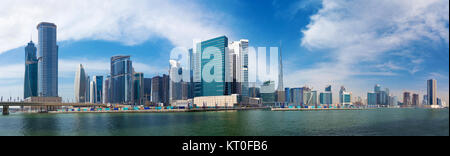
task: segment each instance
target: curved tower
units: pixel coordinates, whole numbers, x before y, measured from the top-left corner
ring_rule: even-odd
[[[82,64],[80,64],[76,72],[74,86],[75,99],[77,103],[82,103],[86,102],[86,91],[87,81],[85,72],[84,68]]]

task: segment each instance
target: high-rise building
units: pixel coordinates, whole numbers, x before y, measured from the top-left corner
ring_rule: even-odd
[[[90,93],[89,91],[90,95],[90,103],[95,103],[96,96],[95,91],[96,93],[95,87],[95,83],[96,82],[92,81],[88,84],[90,84]]]
[[[282,53],[281,44],[280,47],[278,59],[278,72],[279,70],[278,77],[278,87],[276,92],[277,98],[277,102],[284,102],[286,99],[284,91],[284,83],[283,70]],[[317,101],[317,91],[316,94],[315,102]]]
[[[157,104],[161,103],[168,107],[169,103],[169,95],[170,93],[169,88],[169,84],[170,80],[169,76],[164,74],[163,76],[156,76],[152,78],[151,83],[152,81],[151,92],[152,98],[152,102]]]
[[[152,89],[152,79],[150,78],[144,78],[144,100],[145,104],[146,104],[152,101],[151,97],[152,97],[151,95],[152,91],[151,93]]]
[[[225,77],[226,57],[225,57],[228,50],[228,39],[226,36],[223,36],[201,42],[194,47],[195,51],[194,55],[194,71],[193,69],[194,77],[194,91],[196,97],[201,96],[214,96],[229,95],[231,92],[231,86],[225,81]],[[211,71],[208,73],[202,73],[205,71]]]
[[[328,105],[328,106],[332,104],[333,104],[332,101],[332,96],[331,85],[330,85],[325,88],[325,92],[320,93],[320,104],[324,105]]]
[[[398,105],[398,97],[396,96],[390,96],[390,101],[389,99],[390,105],[390,106],[397,107]]]
[[[377,93],[370,93],[370,91],[367,95],[367,103],[368,107],[377,107],[378,103],[377,105]]]
[[[231,94],[240,94],[243,96],[248,96],[249,90],[248,92],[249,87],[248,66],[248,53],[249,41],[245,39],[241,39],[243,40],[232,42],[229,46],[228,58],[227,62],[228,64],[226,70],[229,75],[228,77],[228,81],[231,82]]]
[[[344,86],[342,86],[339,93],[340,93],[339,95],[340,103],[343,107],[344,105],[344,107],[352,104],[351,99],[351,92],[347,92]]]
[[[427,96],[428,100],[427,104],[430,105],[437,105],[437,81],[433,79],[431,79],[427,81]]]
[[[412,105],[411,98],[411,93],[409,92],[404,92],[403,95],[403,107],[410,107]]]
[[[298,106],[304,107],[304,88],[291,88],[290,91],[290,100],[289,105]]]
[[[113,56],[111,59],[111,80],[110,78],[111,84],[111,99],[110,103],[121,104],[130,104],[132,101],[132,83],[133,71],[132,62],[130,58],[130,56]]]
[[[249,94],[248,92],[249,97],[256,98],[260,98],[261,96],[260,88],[256,87],[249,87]]]
[[[169,100],[171,104],[177,101],[178,100],[182,100],[183,98],[183,91],[182,87],[183,83],[183,70],[181,66],[181,63],[175,60],[169,60],[170,67],[169,68],[169,74],[170,80],[169,85]]]
[[[416,107],[419,106],[419,94],[413,94],[412,97],[412,105]]]
[[[145,83],[144,78],[144,74],[139,72],[138,73],[134,73],[133,80],[133,93],[132,91],[133,99],[133,104],[136,105],[143,105],[145,103],[144,92],[144,87]]]
[[[90,96],[91,98],[90,90],[91,92],[90,87],[91,89],[90,80],[90,76],[86,75],[86,87],[85,102],[88,103],[89,103],[91,99]]]
[[[93,79],[93,86],[90,86],[95,88],[91,88],[91,91],[94,91],[94,93],[91,93],[91,99],[92,103],[102,103],[103,101],[103,76],[94,76]]]
[[[24,99],[28,98],[29,97],[34,97],[38,96],[38,62],[36,54],[37,53],[37,49],[32,41],[31,40],[25,48],[25,67],[24,88]]]
[[[37,26],[38,32],[38,39],[39,37],[38,46],[38,96],[45,97],[58,97],[58,57],[57,34],[57,26],[52,23],[42,22]]]
[[[82,64],[81,63],[78,67],[78,68],[75,75],[74,89],[75,101],[78,103],[85,103],[86,101],[86,88],[87,84],[85,83],[88,83],[86,78],[86,74],[84,68]]]
[[[316,107],[317,105],[317,91],[314,91],[307,87],[303,87],[303,103],[305,106],[312,107]]]
[[[108,75],[105,79],[103,87],[103,103],[106,104],[110,103],[110,88],[111,90],[110,85],[110,75]]]
[[[376,103],[378,105],[386,106],[389,105],[389,101],[390,97],[389,96],[389,89],[387,88],[383,91],[381,90],[381,86],[377,84],[374,88],[374,92],[377,94]]]
[[[275,97],[275,82],[273,81],[265,81],[261,87],[261,96],[263,104],[267,105],[271,105],[275,104],[276,100]]]

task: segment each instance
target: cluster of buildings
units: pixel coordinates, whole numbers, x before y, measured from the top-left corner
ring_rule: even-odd
[[[25,48],[25,69],[24,92],[24,97],[25,101],[56,102],[60,102],[62,101],[60,97],[58,97],[58,56],[57,33],[57,26],[52,23],[43,22],[38,24],[37,28],[39,36],[37,47],[31,40]]]
[[[84,103],[141,105],[211,107],[256,106],[295,106],[305,108],[320,108],[365,106],[370,107],[386,107],[391,106],[412,107],[419,106],[419,94],[408,92],[403,92],[403,103],[396,96],[392,96],[386,87],[383,91],[380,85],[376,85],[373,92],[369,92],[365,101],[360,97],[352,98],[352,94],[344,86],[340,87],[338,102],[333,103],[332,86],[326,86],[324,91],[319,93],[310,87],[292,88],[284,88],[283,81],[283,72],[281,52],[279,52],[278,75],[278,84],[276,89],[274,81],[265,81],[260,84],[254,83],[250,88],[249,75],[249,41],[244,39],[230,43],[225,35],[217,38],[196,42],[188,52],[188,66],[184,65],[180,60],[169,60],[169,67],[168,74],[145,79],[143,72],[136,72],[133,67],[131,56],[112,56],[110,62],[110,72],[106,75],[99,75],[89,76],[84,66],[80,64],[75,74],[74,89],[75,102]],[[55,24],[43,22],[37,26],[39,34],[37,47],[31,40],[25,48],[25,70],[24,97],[25,101],[56,102],[62,101],[58,94],[58,59],[57,28]],[[427,94],[423,98],[422,106],[443,105],[441,100],[436,96],[436,80],[427,80]],[[220,75],[215,77],[207,76],[206,75]]]
[[[445,102],[443,103],[441,99],[437,97],[437,81],[433,79],[427,80],[427,94],[423,96],[422,102],[420,102],[420,94],[407,91],[403,92],[402,97],[403,100],[401,102],[397,96],[390,95],[388,87],[384,89],[386,90],[381,90],[381,86],[377,84],[374,88],[374,92],[369,92],[367,95],[367,106],[370,107],[428,107],[433,108],[444,107],[448,107]]]

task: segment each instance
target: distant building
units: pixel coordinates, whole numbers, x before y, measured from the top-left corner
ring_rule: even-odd
[[[351,92],[347,92],[344,86],[342,86],[339,93],[340,104],[345,107],[346,106],[352,105],[351,96]]]
[[[377,105],[377,93],[375,93],[371,92],[373,93],[368,93],[367,96],[367,103],[368,107],[377,107],[378,103]]]
[[[320,98],[319,96],[320,102],[320,104],[324,105],[328,105],[328,106],[334,103],[332,101],[332,96],[331,85],[330,85],[325,88],[325,92],[320,93]]]
[[[412,97],[412,106],[416,106],[415,107],[419,106],[420,102],[419,104],[419,94],[413,94]]]
[[[133,74],[133,93],[132,91],[133,102],[131,102],[135,105],[142,105],[145,103],[144,94],[144,74],[139,72]]]
[[[390,99],[390,106],[395,107],[397,107],[399,105],[398,98],[397,96],[391,96]]]
[[[294,106],[299,106],[304,107],[304,97],[303,92],[304,94],[304,88],[291,88],[289,92],[290,92],[289,98],[290,96],[289,105]]]
[[[37,26],[39,37],[38,46],[37,51],[38,49],[38,96],[43,97],[58,97],[58,56],[57,33],[57,26],[52,23],[42,22]]]
[[[153,77],[151,81],[152,83],[151,92],[152,98],[152,102],[157,104],[162,103],[166,106],[170,105],[169,104],[169,81],[170,83],[169,77],[168,75],[164,75],[161,77],[162,76],[157,76]]]
[[[411,97],[411,93],[409,92],[404,92],[403,95],[403,106],[406,107],[410,107],[412,104]]]
[[[111,101],[109,102],[116,104],[130,104],[132,101],[132,83],[133,71],[132,62],[130,58],[130,56],[113,56],[111,59],[111,80],[110,78],[111,84],[111,92],[110,90],[111,97]]]
[[[151,102],[152,101],[151,97],[152,97],[151,95],[152,91],[151,93],[152,87],[152,79],[150,78],[144,78],[144,96],[143,94],[144,98],[145,104],[147,104]]]
[[[110,103],[111,99],[110,101],[111,98],[110,93],[111,88],[110,87],[110,81],[111,83],[110,79],[111,79],[109,75],[105,78],[105,79],[103,87],[103,103],[106,104]]]
[[[307,87],[304,87],[303,90],[303,104],[309,107],[317,107],[317,91],[314,91]]]
[[[75,97],[75,101],[78,103],[85,103],[86,101],[86,93],[87,79],[85,71],[83,65],[80,64],[78,67],[78,68],[75,75],[74,89]]]
[[[427,104],[430,105],[437,105],[437,81],[433,79],[431,79],[427,81],[427,96],[428,100]]]
[[[91,98],[90,90],[91,92],[90,87],[91,89],[90,80],[90,76],[86,75],[86,85],[85,89],[86,87],[85,102],[88,103],[89,103],[91,99],[90,96]]]
[[[183,68],[181,67],[181,63],[175,60],[169,60],[170,67],[169,68],[169,75],[170,79],[169,86],[169,99],[170,103],[174,102],[178,100],[183,100],[183,92],[186,90],[183,90]]]
[[[249,90],[249,94],[248,92],[249,97],[258,98],[262,97],[261,96],[260,88],[256,87],[250,87]]]
[[[38,96],[38,66],[37,53],[37,49],[32,41],[31,40],[25,48],[25,67],[24,88],[24,99],[28,98],[29,97],[34,97]]]
[[[275,96],[275,82],[273,81],[265,81],[261,87],[261,93],[262,103],[265,105],[274,105],[276,101]]]

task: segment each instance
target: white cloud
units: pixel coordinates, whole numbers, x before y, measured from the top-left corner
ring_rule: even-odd
[[[57,23],[58,29],[58,41],[89,39],[115,41],[130,45],[138,44],[155,37],[168,39],[176,46],[192,46],[192,38],[204,38],[221,35],[229,33],[223,24],[219,19],[223,19],[223,16],[216,12],[212,12],[201,6],[191,2],[171,0],[136,0],[132,1],[114,0],[67,0],[63,1],[55,0],[42,0],[38,1],[34,0],[1,0],[0,5],[0,53],[26,44],[32,34],[35,41],[37,34],[36,25],[40,22],[45,21]]]
[[[388,0],[322,0],[323,8],[316,14],[312,16],[309,24],[302,32],[304,36],[301,41],[301,45],[313,51],[327,51],[326,54],[332,61],[317,63],[313,68],[298,70],[287,75],[289,81],[294,81],[294,83],[301,83],[316,84],[323,86],[331,81],[341,81],[345,80],[349,83],[355,81],[355,76],[396,76],[395,70],[404,70],[413,74],[422,69],[419,65],[425,61],[419,59],[412,54],[407,56],[398,56],[401,57],[409,57],[411,64],[406,64],[407,68],[388,62],[384,57],[388,56],[387,54],[400,49],[408,49],[413,42],[423,40],[430,40],[436,43],[443,42],[448,44],[449,38],[448,22],[449,6],[449,0],[398,0],[394,1]],[[378,64],[382,64],[383,68],[372,68]]]

